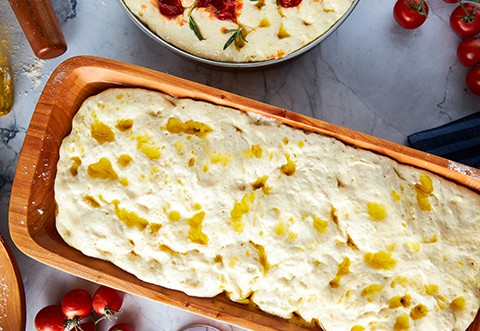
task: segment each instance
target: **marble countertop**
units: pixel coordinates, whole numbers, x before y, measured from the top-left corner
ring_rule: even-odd
[[[442,1],[432,1],[428,20],[419,30],[407,31],[397,26],[392,17],[393,0],[382,1],[362,0],[346,22],[320,45],[293,61],[265,70],[238,72],[223,70],[195,63],[175,55],[145,35],[127,16],[116,0],[87,1],[65,0],[52,0],[68,44],[68,51],[61,57],[43,62],[35,58],[7,2],[0,1],[0,38],[10,41],[10,55],[15,87],[15,103],[13,111],[0,119],[0,230],[13,248],[8,232],[8,206],[17,160],[35,105],[50,74],[64,60],[75,55],[95,55],[131,63],[171,74],[314,117],[401,144],[406,144],[409,134],[441,125],[480,110],[480,98],[468,92],[464,80],[467,70],[456,61],[456,47],[460,40],[449,28],[448,19],[452,6]],[[97,285],[54,269],[31,259],[14,248],[24,282],[27,306],[27,330],[34,330],[33,320],[36,313],[44,306],[58,302],[66,291],[75,287],[82,287],[93,291]],[[210,320],[129,294],[119,321],[131,321],[140,330],[176,330],[192,323],[209,323],[225,331],[241,329]]]

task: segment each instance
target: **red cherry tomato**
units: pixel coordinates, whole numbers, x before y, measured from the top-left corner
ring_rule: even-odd
[[[85,322],[80,324],[73,330],[84,331],[96,331],[95,323],[93,322]]]
[[[395,19],[399,25],[406,29],[414,29],[419,27],[426,21],[429,10],[427,3],[423,0],[397,0],[394,6],[393,13]]]
[[[470,3],[464,3],[456,7],[452,12],[450,18],[450,24],[451,28],[455,33],[461,37],[468,37],[473,36],[480,33],[480,6]]]
[[[447,3],[453,3],[451,4],[455,3],[458,3],[458,0],[442,0]]]
[[[82,318],[88,316],[92,309],[92,298],[90,294],[86,290],[82,289],[74,289],[65,294],[62,300],[61,305],[63,313],[67,318],[72,319],[76,317]]]
[[[123,293],[113,289],[105,286],[100,286],[97,290],[94,295],[92,305],[95,312],[102,316],[110,316],[115,315],[115,313],[119,311],[123,303]]]
[[[129,324],[125,323],[118,323],[111,327],[108,331],[135,331],[134,327]]]
[[[65,317],[62,311],[61,306],[57,305],[51,305],[43,308],[39,311],[35,317],[34,323],[37,331],[61,331],[65,330]]]
[[[459,45],[457,49],[457,57],[460,63],[468,67],[472,67],[480,63],[480,37],[470,37],[470,38],[463,40]]]
[[[466,82],[467,86],[472,93],[477,95],[480,96],[480,66],[477,66],[470,70],[467,74],[466,78]]]

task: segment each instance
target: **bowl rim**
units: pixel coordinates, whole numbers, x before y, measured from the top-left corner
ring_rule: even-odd
[[[117,0],[117,1],[132,21],[147,35],[158,43],[164,46],[172,52],[185,58],[209,65],[214,66],[233,69],[237,68],[260,68],[267,67],[289,61],[309,51],[326,39],[343,24],[357,6],[360,0],[352,0],[352,3],[346,12],[332,25],[322,34],[307,44],[282,58],[261,61],[245,62],[236,62],[220,61],[204,58],[186,51],[166,41],[154,32],[136,16],[131,11],[126,4],[124,0]]]

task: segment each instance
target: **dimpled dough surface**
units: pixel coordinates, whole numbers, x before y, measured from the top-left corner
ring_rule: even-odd
[[[345,14],[352,4],[353,0],[303,0],[299,6],[291,8],[282,8],[276,0],[237,0],[238,10],[236,22],[229,20],[221,20],[217,18],[210,8],[196,8],[190,12],[195,0],[181,0],[182,5],[185,9],[183,14],[172,18],[164,16],[159,11],[157,1],[145,0],[123,0],[130,11],[154,33],[161,37],[165,41],[193,54],[212,60],[232,62],[253,62],[281,58],[311,42],[329,30],[331,26]],[[242,43],[240,47],[233,45],[223,50],[224,45],[234,32],[240,27],[244,30],[246,42]],[[189,26],[189,15],[191,15],[204,38],[200,41]]]
[[[253,302],[264,311],[289,319],[294,312],[308,322],[317,323],[327,330],[435,330],[465,330],[474,318],[479,306],[480,199],[478,195],[430,173],[399,164],[389,158],[349,146],[329,137],[292,128],[264,117],[189,99],[177,99],[160,93],[138,89],[110,89],[86,100],[74,118],[72,132],[62,143],[55,186],[55,199],[58,204],[57,229],[66,242],[89,256],[107,260],[147,282],[182,291],[192,296],[211,297],[225,291],[231,300],[243,303]]]

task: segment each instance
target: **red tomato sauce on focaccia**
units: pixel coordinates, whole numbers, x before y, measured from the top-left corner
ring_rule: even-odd
[[[236,0],[198,0],[197,7],[210,7],[213,11],[218,19],[223,20],[227,20],[236,21],[236,9],[237,5]]]
[[[286,8],[295,7],[299,5],[302,1],[303,0],[279,0],[278,2],[282,7]]]
[[[170,17],[175,17],[180,15],[184,13],[184,8],[182,5],[181,0],[159,0],[158,3],[158,7],[160,12],[163,16]]]
[[[235,22],[236,20],[237,5],[238,5],[236,0],[198,0],[197,7],[202,8],[211,8],[216,17],[221,20],[230,20]],[[162,15],[169,17],[175,17],[183,14],[185,9],[182,5],[181,0],[158,0],[158,7]],[[303,0],[278,0],[278,4],[284,8],[295,7],[299,5]]]

